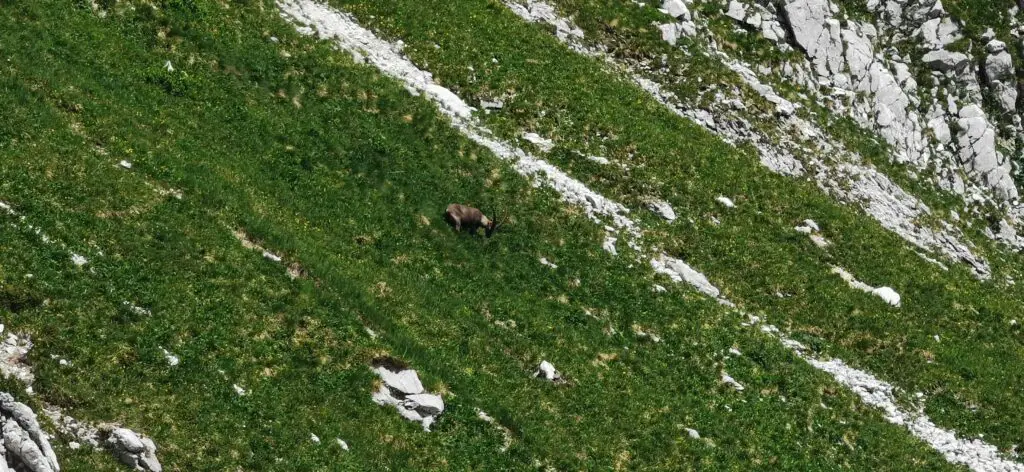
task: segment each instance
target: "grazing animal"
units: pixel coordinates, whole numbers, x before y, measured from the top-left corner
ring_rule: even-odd
[[[500,224],[484,215],[479,209],[459,204],[450,204],[445,211],[445,220],[457,231],[465,230],[472,234],[476,234],[479,228],[484,227],[486,237],[490,237],[500,225]]]

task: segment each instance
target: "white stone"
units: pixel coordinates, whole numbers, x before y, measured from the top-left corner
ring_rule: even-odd
[[[611,235],[606,235],[603,243],[602,244],[602,248],[607,252],[614,256],[618,254],[617,252],[616,245],[617,238]]]
[[[691,14],[685,3],[681,0],[664,0],[661,6],[661,9],[674,18],[681,20],[689,21],[692,20]]]
[[[385,385],[403,394],[408,395],[418,394],[424,392],[424,388],[417,374],[414,370],[408,369],[397,372],[394,372],[382,366],[375,369],[374,370],[381,379]]]
[[[652,259],[651,263],[655,272],[669,276],[675,282],[685,282],[691,285],[701,292],[711,297],[718,298],[721,292],[718,288],[711,284],[705,275],[695,270],[690,266],[681,260],[662,254],[659,258]]]
[[[962,53],[956,52],[951,52],[944,50],[930,51],[922,57],[922,61],[928,66],[941,72],[947,72],[959,70],[966,66],[969,60],[967,56]]]
[[[721,373],[721,378],[722,382],[732,387],[738,391],[742,391],[746,388],[723,370]]]
[[[672,207],[668,202],[661,200],[652,200],[654,199],[648,201],[648,205],[649,209],[663,218],[670,222],[677,220],[677,216]]]
[[[536,133],[531,132],[527,132],[522,135],[523,139],[535,145],[543,152],[549,152],[554,148],[554,144],[552,140],[542,137]]]
[[[666,23],[658,26],[658,27],[662,34],[662,39],[671,45],[675,46],[678,42],[678,40],[682,35],[680,27],[678,23]]]
[[[555,381],[560,378],[560,374],[550,362],[545,360],[541,362],[535,375],[536,376],[542,377],[550,381]]]
[[[410,409],[414,409],[425,415],[437,415],[443,412],[445,407],[443,400],[439,395],[425,393],[421,394],[410,395],[405,398],[405,406]]]
[[[747,12],[747,6],[737,0],[733,0],[729,3],[727,11],[725,15],[735,20],[742,22],[746,18]]]
[[[89,262],[88,261],[85,257],[78,254],[73,253],[71,259],[72,259],[72,263],[76,266],[81,267],[87,264]]]
[[[735,203],[729,198],[724,196],[720,196],[716,198],[716,201],[728,208],[735,208]]]
[[[877,296],[890,305],[897,307],[901,306],[901,297],[896,291],[889,287],[880,287],[873,290],[872,293]]]

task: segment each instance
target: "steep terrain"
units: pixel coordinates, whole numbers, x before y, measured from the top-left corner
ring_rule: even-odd
[[[28,470],[963,470],[1024,470],[1016,450],[1024,435],[1024,311],[1021,185],[1021,14],[1012,2],[836,0],[721,1],[489,0],[190,0],[65,2],[38,0],[0,4],[0,308],[2,392],[3,464]],[[441,215],[451,202],[470,203],[507,222],[491,239],[452,232]]]

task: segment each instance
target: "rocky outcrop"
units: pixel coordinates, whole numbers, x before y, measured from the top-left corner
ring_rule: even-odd
[[[146,472],[162,472],[162,467],[156,456],[156,446],[151,439],[126,428],[114,428],[107,432],[108,436],[103,443],[121,462],[137,471]]]
[[[1010,170],[1010,165],[1007,159],[996,148],[996,130],[988,121],[984,112],[979,105],[969,105],[960,110],[958,124],[961,130],[958,135],[958,141],[961,151],[962,164],[969,170],[969,175],[981,179],[998,192],[1002,198],[1014,198],[1016,193]]]
[[[994,39],[987,44],[986,49],[989,55],[986,57],[984,70],[987,83],[1004,112],[1015,113],[1018,94],[1016,75],[1012,57],[1005,42]]]
[[[833,102],[835,112],[842,112],[849,105],[862,126],[876,130],[895,150],[894,160],[912,164],[920,170],[934,170],[936,181],[944,188],[964,193],[967,189],[956,173],[963,172],[998,201],[1012,201],[1018,197],[1009,160],[998,152],[998,131],[984,111],[980,113],[981,93],[977,66],[968,54],[945,49],[963,37],[960,27],[945,11],[940,1],[870,0],[867,6],[876,11],[881,21],[872,23],[848,20],[839,13],[839,8],[829,0],[787,0],[783,9],[783,21],[795,46],[805,52],[817,83],[804,83],[811,91],[821,84],[837,90],[834,95],[853,98],[848,104]],[[988,40],[988,56],[981,71],[1004,111],[1014,112],[1017,100],[1017,85],[1011,56],[1004,43],[994,39],[994,33]],[[917,93],[920,87],[911,71],[914,58],[885,45],[892,39],[918,38],[925,50],[920,56],[920,65],[935,71],[930,97],[946,96],[950,106],[938,103],[922,103]],[[950,127],[955,124],[972,126],[954,137]],[[959,103],[970,108],[965,117]],[[736,14],[744,9],[730,7]]]
[[[401,363],[389,358],[376,360],[373,370],[381,379],[381,383],[377,391],[372,394],[372,400],[379,405],[389,405],[394,407],[402,417],[408,420],[421,423],[424,430],[430,432],[430,427],[445,408],[443,400],[440,396],[426,392],[415,370],[407,368]]]
[[[0,452],[0,471],[59,472],[60,468],[55,454],[49,442],[48,435],[42,431],[35,414],[30,407],[14,400],[13,396],[7,393],[0,393],[0,419],[2,427],[3,448]]]

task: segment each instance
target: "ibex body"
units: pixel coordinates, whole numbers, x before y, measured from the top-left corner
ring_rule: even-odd
[[[460,204],[450,204],[447,208],[445,214],[445,220],[457,231],[465,230],[472,234],[476,234],[479,228],[484,227],[486,236],[490,237],[499,225],[495,221],[490,219],[478,209]]]

